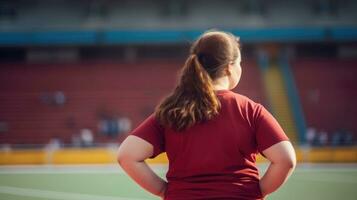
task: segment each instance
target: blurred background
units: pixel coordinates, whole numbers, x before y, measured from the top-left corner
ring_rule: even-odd
[[[247,96],[253,100],[264,105],[277,119],[296,147],[299,163],[321,163],[329,169],[352,172],[336,179],[332,183],[347,185],[337,187],[342,190],[323,194],[317,190],[316,197],[307,199],[335,199],[334,194],[345,194],[353,200],[357,195],[353,190],[357,185],[357,147],[357,1],[349,0],[219,0],[75,0],[0,0],[0,166],[0,175],[7,176],[0,181],[0,197],[11,199],[23,199],[15,194],[29,194],[20,189],[15,190],[5,187],[20,187],[13,177],[9,177],[8,171],[24,165],[40,166],[71,164],[116,164],[115,153],[120,142],[137,126],[154,111],[154,107],[173,90],[179,78],[178,73],[189,53],[190,44],[202,33],[211,28],[229,31],[240,37],[242,48],[242,80],[233,91]],[[124,190],[116,193],[101,191],[106,195],[151,198],[145,193],[126,194]],[[291,191],[291,185],[276,197],[284,200]],[[148,163],[168,163],[164,154]],[[312,182],[301,181],[301,188]],[[327,176],[322,175],[315,180],[326,180]],[[33,188],[33,183],[28,183],[27,188]],[[258,157],[258,162],[265,162],[263,158]],[[126,180],[121,185],[131,184]],[[336,166],[336,163],[350,163]],[[140,189],[132,186],[136,192]]]

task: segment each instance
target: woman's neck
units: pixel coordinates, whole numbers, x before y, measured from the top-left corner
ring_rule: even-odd
[[[213,86],[214,90],[228,90],[230,89],[228,77],[226,76],[218,78],[217,79],[213,81]]]

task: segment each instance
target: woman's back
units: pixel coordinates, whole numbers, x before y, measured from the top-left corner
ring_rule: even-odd
[[[279,126],[264,131],[260,131],[262,127],[258,127],[259,123],[262,118],[266,119],[266,111],[261,105],[254,102],[246,97],[233,92],[229,90],[220,90],[216,92],[221,104],[221,109],[219,114],[212,120],[202,123],[197,124],[182,132],[176,132],[172,129],[166,129],[160,126],[152,115],[141,125],[131,133],[142,138],[153,144],[157,144],[154,148],[154,157],[165,150],[169,160],[169,170],[167,174],[168,187],[165,199],[199,199],[204,196],[204,199],[260,199],[261,195],[259,187],[259,175],[255,163],[255,157],[259,150],[263,150],[274,143],[288,139]],[[151,131],[148,131],[148,127],[157,127]],[[275,139],[264,139],[268,136]]]

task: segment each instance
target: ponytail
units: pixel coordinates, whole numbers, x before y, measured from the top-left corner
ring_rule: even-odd
[[[191,54],[187,59],[181,73],[181,78],[179,83],[173,92],[173,93],[166,97],[155,109],[155,116],[162,126],[169,127],[178,132],[185,130],[197,123],[203,122],[211,119],[218,114],[221,107],[221,104],[214,91],[212,80],[206,69],[202,66],[196,54]]]

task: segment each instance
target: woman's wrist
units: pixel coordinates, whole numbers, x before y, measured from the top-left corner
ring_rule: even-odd
[[[266,193],[264,189],[263,188],[262,181],[259,182],[259,187],[262,198],[265,198],[267,194]]]
[[[167,182],[164,182],[164,183],[158,195],[159,197],[164,198],[166,193],[167,187]]]

